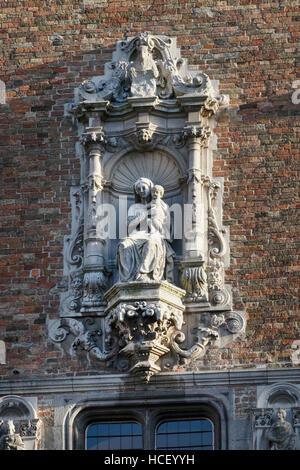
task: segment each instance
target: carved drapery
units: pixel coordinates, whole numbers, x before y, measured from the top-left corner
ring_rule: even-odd
[[[222,226],[222,180],[212,177],[212,158],[215,142],[211,118],[223,107],[228,105],[228,98],[221,95],[205,73],[189,68],[187,61],[182,58],[175,39],[145,33],[131,39],[117,42],[111,63],[106,64],[104,75],[85,80],[76,91],[74,104],[67,109],[80,123],[78,155],[81,159],[81,185],[72,191],[72,235],[65,240],[65,275],[68,282],[66,291],[61,295],[60,319],[49,322],[49,334],[54,342],[71,341],[72,351],[84,351],[91,357],[121,369],[139,373],[146,379],[162,370],[167,362],[175,367],[179,357],[187,361],[202,357],[210,345],[224,346],[245,329],[244,313],[232,311],[230,290],[225,284],[225,269],[229,262],[228,234]],[[121,222],[136,197],[132,187],[141,176],[164,188],[162,207],[171,207],[172,218],[170,238],[158,256],[166,256],[165,269],[159,278],[168,292],[162,312],[175,309],[170,318],[166,313],[159,319],[161,289],[157,286],[150,289],[147,283],[158,281],[146,275],[132,277],[129,281],[143,281],[130,290],[130,301],[113,288],[118,281],[117,246],[128,234]],[[116,237],[106,238],[98,233],[99,209],[109,206],[113,208],[107,220],[117,219]],[[101,339],[86,326],[85,318],[97,318]],[[147,249],[141,250],[141,242],[133,244],[140,251],[134,262],[146,255],[155,244],[149,236]],[[171,288],[180,289],[174,302],[170,307]],[[179,323],[174,317],[179,305],[181,319]],[[141,201],[146,209],[151,199]],[[111,291],[117,296],[112,306]],[[178,231],[178,219],[183,226]],[[128,310],[126,305],[136,306]],[[145,302],[145,310],[140,306]],[[127,313],[122,316],[124,307]]]

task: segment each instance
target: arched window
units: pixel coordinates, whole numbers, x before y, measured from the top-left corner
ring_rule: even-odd
[[[181,402],[172,403],[169,397],[160,397],[159,404],[156,399],[146,404],[138,397],[133,405],[131,400],[116,403],[105,407],[103,401],[94,401],[90,404],[78,405],[66,419],[65,448],[75,450],[121,450],[134,449],[151,450],[176,449],[180,450],[205,449],[215,450],[228,449],[226,420],[222,408],[214,403],[208,403],[193,397],[188,404]]]
[[[158,425],[156,432],[156,450],[165,450],[170,449],[175,450],[187,450],[191,449],[198,450],[214,450],[214,436],[213,423],[207,419],[186,419],[182,420],[165,421]]]

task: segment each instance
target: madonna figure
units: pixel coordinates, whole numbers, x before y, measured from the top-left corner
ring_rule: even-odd
[[[169,282],[173,282],[173,260],[174,252],[170,244],[169,230],[170,230],[168,205],[161,199],[165,191],[162,186],[154,185],[150,179],[141,177],[134,183],[135,203],[135,214],[128,217],[128,237],[119,243],[117,251],[117,265],[119,272],[119,279],[121,282],[138,281],[159,281],[163,279],[165,270],[166,270],[166,278]]]

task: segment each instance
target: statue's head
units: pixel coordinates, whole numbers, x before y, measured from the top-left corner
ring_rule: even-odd
[[[282,421],[286,419],[286,410],[284,408],[280,408],[278,409],[276,414],[278,419]]]
[[[2,421],[1,426],[1,434],[8,435],[13,435],[15,432],[15,428],[13,420],[10,419],[6,421]]]
[[[146,201],[148,202],[151,198],[151,192],[154,185],[150,179],[144,177],[140,177],[135,183],[134,186],[134,190],[136,197],[136,202]]]
[[[158,185],[154,185],[151,191],[152,199],[161,199],[163,197],[164,193],[164,188],[162,186]]]

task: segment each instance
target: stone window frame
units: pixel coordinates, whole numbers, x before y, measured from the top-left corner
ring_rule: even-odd
[[[146,404],[141,401],[140,403],[120,403],[106,406],[102,403],[97,404],[87,404],[78,408],[76,415],[70,424],[71,430],[71,434],[67,448],[72,448],[72,450],[85,450],[86,438],[86,430],[89,425],[98,422],[107,422],[134,421],[142,425],[143,445],[144,450],[155,450],[155,435],[157,427],[163,422],[167,420],[194,419],[207,419],[211,421],[213,425],[213,434],[214,450],[227,449],[227,425],[222,412],[216,404],[208,401],[197,400],[193,401],[183,399],[173,403],[156,403],[152,402]]]

